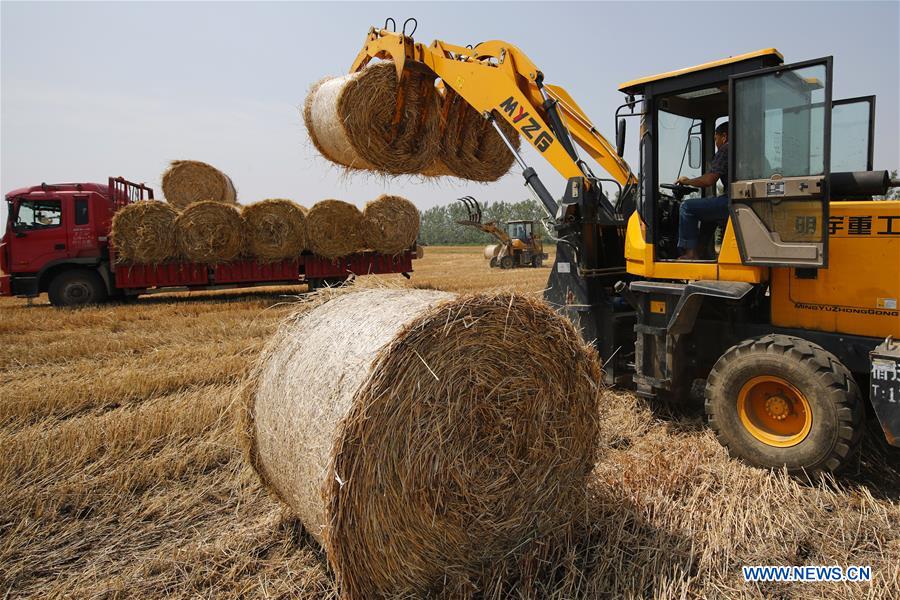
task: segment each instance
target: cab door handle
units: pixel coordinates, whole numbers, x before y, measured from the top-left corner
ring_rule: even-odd
[[[64,250],[66,247],[67,246],[63,243],[59,243],[61,244],[55,244],[54,249],[57,250]]]

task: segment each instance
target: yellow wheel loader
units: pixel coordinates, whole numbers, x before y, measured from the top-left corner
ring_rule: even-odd
[[[486,41],[473,47],[436,41],[427,46],[396,32],[372,28],[351,70],[362,69],[372,58],[392,59],[401,78],[408,69],[428,70],[494,124],[506,120],[568,183],[559,199],[547,192],[536,171],[510,144],[525,183],[546,210],[558,248],[544,297],[570,318],[602,355],[607,382],[632,386],[638,395],[665,401],[685,396],[695,380],[704,378],[707,420],[729,452],[754,465],[810,474],[837,470],[852,460],[864,431],[865,403],[870,403],[889,443],[900,447],[900,265],[900,201],[872,201],[893,185],[886,171],[873,171],[874,96],[834,100],[831,56],[785,65],[781,53],[769,48],[621,84],[624,101],[616,113],[616,146],[610,145],[565,88],[545,82],[545,74],[518,47],[503,41]],[[730,124],[726,217],[698,227],[697,259],[683,260],[677,255],[681,206],[693,198],[721,196],[711,185],[704,190],[674,182],[706,173],[713,158],[715,130],[726,119]],[[639,118],[639,175],[635,175],[623,158],[626,119]]]
[[[541,268],[548,255],[543,250],[541,235],[535,231],[535,220],[511,220],[502,228],[494,221],[483,223],[481,207],[473,197],[467,196],[459,199],[467,211],[467,218],[456,222],[459,224],[476,228],[497,238],[499,243],[486,246],[484,250],[484,258],[489,261],[490,268],[509,269],[519,267]]]

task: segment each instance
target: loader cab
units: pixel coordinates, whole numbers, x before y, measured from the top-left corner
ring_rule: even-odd
[[[776,49],[766,49],[694,67],[631,81],[620,86],[621,91],[642,101],[640,144],[640,189],[636,213],[640,221],[642,252],[626,247],[630,273],[654,277],[686,279],[720,279],[724,265],[731,279],[758,283],[768,275],[757,267],[785,266],[817,268],[827,267],[830,189],[831,173],[872,171],[875,98],[871,96],[831,101],[832,63],[831,56],[784,66],[782,55]],[[702,221],[697,242],[700,257],[686,266],[678,246],[680,205],[691,198],[720,196],[728,194],[728,214]],[[716,126],[729,121],[729,188],[721,181],[702,190],[673,185],[678,176],[695,178],[707,172],[716,150],[713,139]]]
[[[526,242],[533,237],[533,221],[511,221],[507,223],[507,233],[511,239],[518,240]]]
[[[672,186],[679,176],[695,178],[707,172],[715,152],[714,131],[719,124],[729,120],[729,78],[734,75],[779,66],[784,60],[776,49],[767,49],[719,61],[627,82],[618,88],[625,93],[643,98],[640,139],[641,183],[637,211],[645,227],[646,242],[653,247],[653,260],[661,262],[678,260],[679,206],[690,198],[718,196],[726,192],[722,180],[705,189]],[[727,225],[727,219],[704,222],[699,238],[700,261],[716,262]]]

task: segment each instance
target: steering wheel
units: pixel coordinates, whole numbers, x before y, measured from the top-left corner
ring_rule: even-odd
[[[695,192],[701,191],[697,188],[696,188],[680,184],[660,184],[660,187],[663,188],[672,190],[675,198],[679,200],[688,195]]]

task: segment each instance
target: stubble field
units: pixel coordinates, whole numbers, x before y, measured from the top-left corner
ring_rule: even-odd
[[[233,426],[234,402],[241,378],[278,322],[293,310],[303,287],[150,296],[129,304],[73,310],[52,309],[43,297],[30,307],[17,298],[0,300],[0,592],[5,597],[256,597],[331,598],[337,595],[323,555],[295,518],[264,491],[240,454]],[[836,480],[809,484],[733,462],[703,426],[700,410],[659,408],[622,391],[607,392],[602,409],[602,454],[594,474],[586,517],[564,562],[543,567],[546,576],[529,585],[510,583],[510,596],[645,598],[774,597],[793,598],[900,598],[900,460],[898,453],[870,440],[850,470]],[[398,276],[360,279],[359,285],[390,284],[463,291],[503,288],[540,294],[550,269],[488,270],[478,247],[428,248],[409,282]],[[741,565],[871,565],[873,582],[752,584],[742,582]]]

